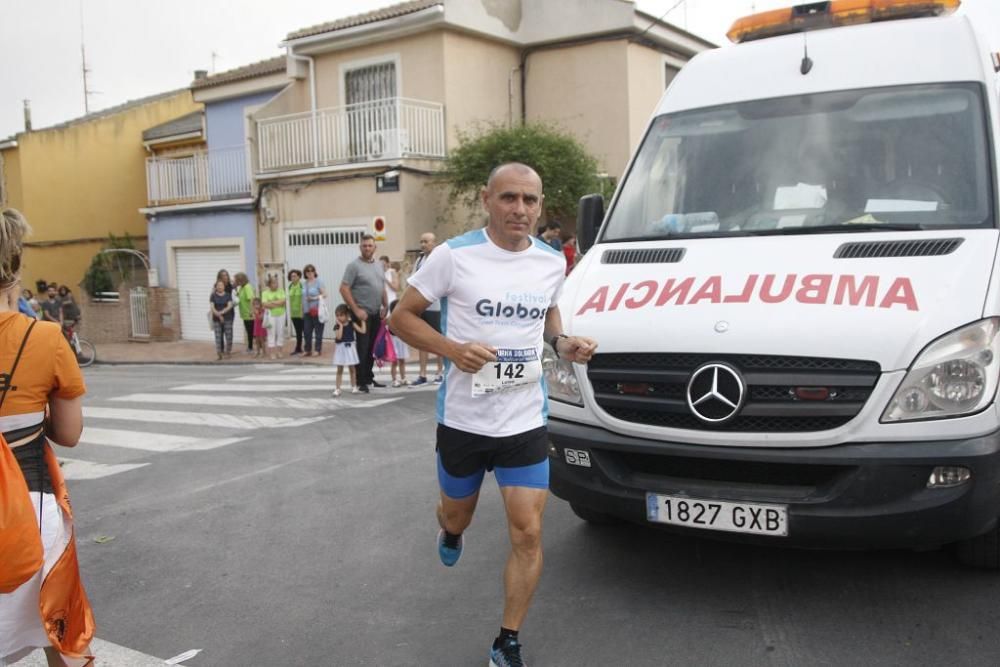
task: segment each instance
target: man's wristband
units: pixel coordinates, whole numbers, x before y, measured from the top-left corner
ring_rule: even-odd
[[[559,339],[568,339],[569,336],[562,334],[557,334],[550,339],[550,345],[554,351],[558,354],[558,350],[557,346]]]

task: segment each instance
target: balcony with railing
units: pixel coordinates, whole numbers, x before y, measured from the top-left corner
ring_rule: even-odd
[[[343,106],[263,119],[257,122],[258,169],[262,172],[274,172],[407,157],[437,159],[445,158],[445,133],[443,104],[397,97]]]
[[[231,148],[202,151],[183,157],[151,157],[146,159],[147,189],[150,206],[173,205],[250,197],[251,181],[247,163],[245,146]]]

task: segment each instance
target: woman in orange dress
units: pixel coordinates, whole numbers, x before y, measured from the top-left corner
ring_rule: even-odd
[[[82,396],[86,392],[82,374],[66,339],[62,336],[59,323],[35,321],[17,312],[22,244],[30,229],[21,214],[11,209],[0,209],[0,393],[0,428],[27,483],[31,503],[39,524],[38,535],[43,547],[44,565],[29,579],[8,594],[0,594],[0,665],[13,663],[40,647],[44,649],[49,666],[81,666],[93,664],[88,648],[94,632],[93,617],[79,575],[71,510],[62,475],[50,443],[71,447],[77,443],[82,430]],[[4,546],[0,544],[0,568],[3,564]]]

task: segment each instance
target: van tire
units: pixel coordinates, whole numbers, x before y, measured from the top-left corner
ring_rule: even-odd
[[[595,525],[615,525],[623,522],[619,519],[611,515],[570,502],[571,509],[576,516],[588,523]]]
[[[956,543],[956,557],[961,564],[966,566],[985,569],[1000,570],[1000,525],[985,533]]]

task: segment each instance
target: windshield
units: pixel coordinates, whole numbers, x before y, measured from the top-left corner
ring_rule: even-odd
[[[977,84],[911,86],[828,93],[749,102],[657,117],[640,149],[602,235],[603,241],[633,239],[905,229],[925,229],[992,226],[992,191],[982,97]]]

